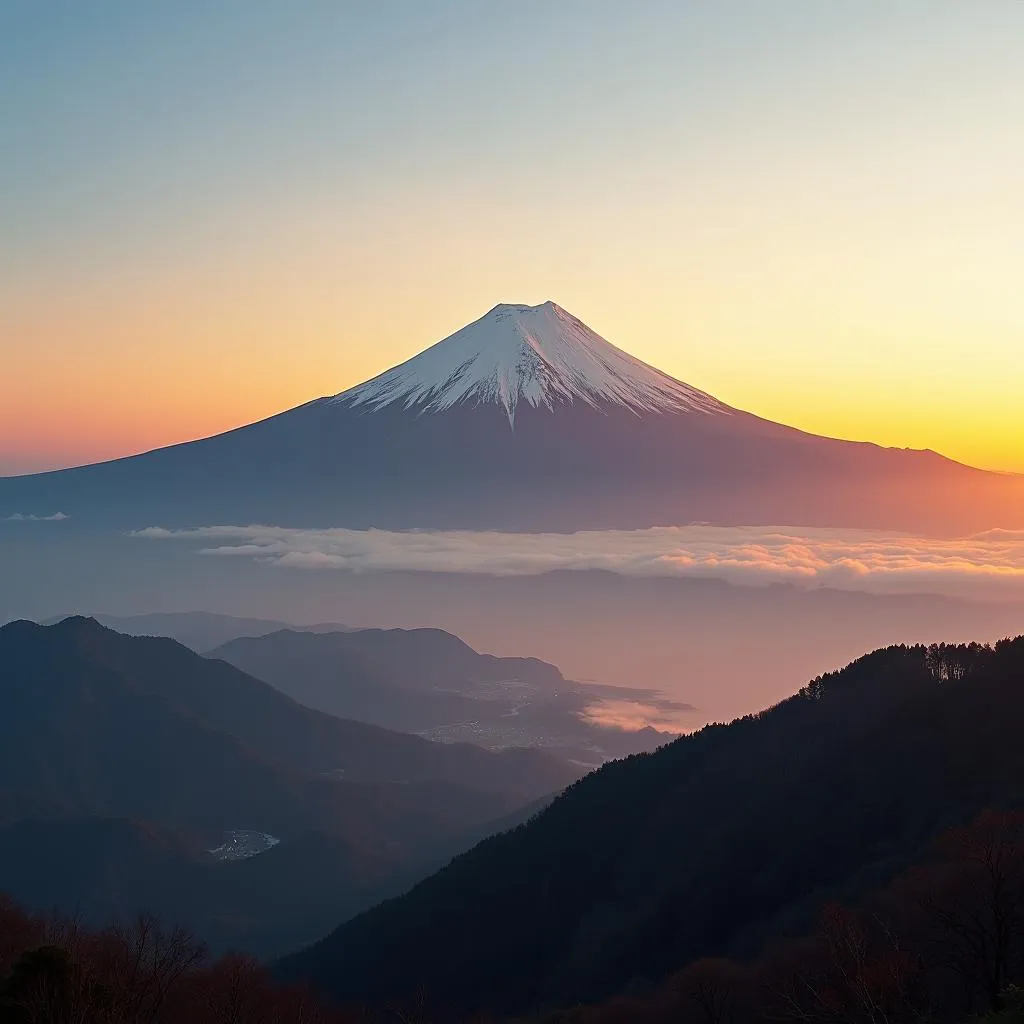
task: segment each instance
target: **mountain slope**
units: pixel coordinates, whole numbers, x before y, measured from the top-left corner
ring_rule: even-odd
[[[825,896],[875,883],[918,854],[936,832],[989,806],[1020,806],[1024,798],[1024,753],[1017,739],[1024,724],[1024,638],[996,647],[951,649],[936,660],[922,648],[883,649],[823,678],[772,710],[686,737],[657,752],[609,764],[581,781],[525,826],[487,840],[406,894],[360,916],[282,966],[286,975],[307,977],[341,1000],[397,999],[422,987],[438,1005],[513,1010],[599,997],[646,979],[657,979],[696,957],[755,950],[768,937],[803,924]]]
[[[301,773],[344,772],[346,780],[368,783],[440,783],[504,792],[524,802],[560,788],[580,774],[554,758],[537,751],[514,750],[495,755],[466,744],[441,744],[312,711],[226,663],[200,657],[171,639],[122,636],[89,619],[72,618],[50,628],[18,621],[0,629],[0,661],[11,689],[7,699],[33,701],[45,695],[48,703],[34,723],[54,730],[57,715],[87,726],[90,719],[75,719],[59,699],[78,699],[83,680],[103,679],[125,702],[134,701],[178,718],[197,721],[224,741],[233,740],[245,753]],[[27,727],[22,738],[28,757],[40,744]],[[17,757],[16,748],[10,747],[7,757]]]
[[[260,637],[237,639],[209,653],[268,683],[306,706],[344,717],[437,738],[461,738],[496,751],[518,745],[538,745],[569,760],[591,764],[651,747],[672,737],[665,734],[646,735],[599,727],[586,719],[587,709],[601,701],[600,691],[564,680],[557,667],[533,658],[501,658],[479,653],[443,629],[414,629],[375,629],[319,634],[287,630]],[[623,690],[621,698],[645,695]]]
[[[98,916],[136,904],[180,909],[217,938],[253,950],[281,952],[285,941],[309,941],[319,929],[418,878],[525,806],[579,776],[579,770],[533,750],[493,754],[468,745],[443,745],[311,711],[223,662],[203,658],[169,639],[121,636],[89,619],[72,618],[50,627],[19,620],[0,629],[0,700],[6,735],[0,747],[0,864],[8,891],[38,908],[88,909]],[[248,860],[212,865],[210,852],[236,829],[268,834],[280,843]],[[319,898],[308,886],[320,879]]]
[[[682,411],[727,414],[732,411],[712,397],[678,381],[618,349],[551,301],[538,306],[498,304],[486,315],[418,355],[371,380],[333,398],[334,403],[378,409],[395,403],[419,413],[441,412],[456,405],[501,405],[513,426],[519,402],[553,410],[557,402],[581,403],[596,408],[606,404],[623,407],[636,413]]]
[[[444,686],[514,680],[552,689],[565,682],[557,666],[530,657],[498,657],[478,652],[452,633],[436,628],[390,629],[371,628],[340,632],[318,630],[316,635],[302,631],[277,634],[276,640],[312,647],[320,647],[337,656],[349,655],[392,679],[404,689],[412,691]],[[233,647],[237,648],[261,646],[239,641]]]
[[[555,692],[566,683],[557,667],[533,658],[501,658],[479,653],[454,635],[439,629],[374,629],[316,634],[285,630],[254,638],[239,638],[209,652],[209,657],[222,659],[250,674],[268,682],[307,706],[319,708],[335,715],[376,722],[381,719],[417,720],[434,706],[441,717],[480,703],[472,699],[491,684],[512,683],[524,685],[535,691]]]
[[[291,623],[272,619],[242,617],[206,612],[171,612],[120,616],[104,614],[91,614],[91,618],[117,632],[133,636],[158,636],[171,638],[199,653],[204,653],[240,637],[256,637],[286,629],[320,632],[343,632],[348,628],[339,623],[322,623],[306,626],[298,626]],[[61,615],[46,619],[42,624],[50,626],[70,616]]]
[[[1024,479],[971,469],[930,453],[818,437],[735,410],[625,354],[551,303],[539,307],[501,306],[415,358],[368,383],[221,435],[95,466],[0,480],[0,516],[69,514],[71,527],[130,528],[263,522],[276,525],[567,531],[580,529],[635,528],[695,521],[724,523],[853,526],[945,533],[1024,525]]]
[[[348,916],[394,890],[394,864],[352,848],[340,837],[323,832],[310,832],[280,844],[265,853],[235,862],[218,862],[150,824],[118,818],[76,817],[53,819],[27,819],[0,827],[0,875],[4,892],[42,913],[57,909],[96,924],[128,920],[144,909],[192,930],[216,951],[240,948],[256,956],[276,956],[323,934],[340,915]]]

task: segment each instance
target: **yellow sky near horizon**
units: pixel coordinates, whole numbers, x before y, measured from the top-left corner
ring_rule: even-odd
[[[203,260],[164,258],[68,275],[60,284],[59,303],[26,290],[0,312],[2,333],[21,342],[4,356],[9,389],[0,408],[0,468],[13,473],[113,457],[218,432],[358,383],[425,348],[501,302],[556,301],[620,347],[737,407],[817,433],[901,447],[928,448],[982,468],[1024,472],[1024,300],[1015,291],[1012,253],[986,272],[958,261],[954,245],[936,250],[937,225],[910,259],[904,237],[898,261],[884,259],[884,241],[847,223],[843,247],[792,226],[783,238],[751,215],[726,227],[705,225],[706,236],[673,250],[687,218],[682,210],[654,231],[639,218],[609,244],[568,215],[548,227],[554,250],[530,256],[530,233],[489,244],[484,214],[467,215],[461,234],[411,227],[410,238],[362,242],[372,231],[344,238],[327,217],[319,227],[288,218],[202,246]]]

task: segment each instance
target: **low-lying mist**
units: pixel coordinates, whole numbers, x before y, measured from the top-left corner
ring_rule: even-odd
[[[135,615],[148,612],[202,610],[304,623],[337,622],[353,627],[436,626],[455,633],[480,651],[509,656],[533,656],[557,664],[569,679],[654,690],[695,710],[670,709],[646,699],[603,705],[605,718],[631,727],[649,723],[680,730],[758,710],[794,692],[811,678],[877,647],[898,643],[980,640],[1024,633],[1024,602],[1010,600],[1020,582],[1024,543],[1019,535],[995,532],[963,540],[926,540],[879,534],[701,527],[575,535],[283,530],[265,527],[221,527],[130,536],[89,530],[71,521],[8,523],[0,537],[0,618],[43,618],[72,612]],[[328,571],[299,570],[292,563],[303,550],[335,566]],[[946,591],[946,593],[875,593],[867,587]],[[1000,595],[1000,601],[980,600],[982,594]]]

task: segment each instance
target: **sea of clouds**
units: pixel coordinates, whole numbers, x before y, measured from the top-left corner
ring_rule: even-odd
[[[632,576],[721,578],[737,584],[760,585],[779,583],[892,593],[926,592],[1008,599],[1024,598],[1024,531],[994,530],[964,538],[940,539],[889,533],[825,528],[686,526],[624,531],[587,531],[568,534],[467,531],[398,531],[218,525],[179,530],[151,527],[133,533],[138,538],[189,541],[205,556],[256,559],[281,567],[372,572],[415,571],[500,575],[534,575],[555,570],[604,570]]]

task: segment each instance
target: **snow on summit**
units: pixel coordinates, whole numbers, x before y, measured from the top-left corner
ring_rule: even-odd
[[[582,402],[596,408],[608,404],[626,407],[636,413],[688,411],[710,413],[731,411],[716,399],[669,376],[617,348],[551,301],[535,306],[501,303],[477,320],[405,362],[364,383],[336,396],[330,401],[376,409],[396,403],[419,412],[439,412],[460,404],[501,404],[512,425],[519,402],[554,409],[559,402]]]

